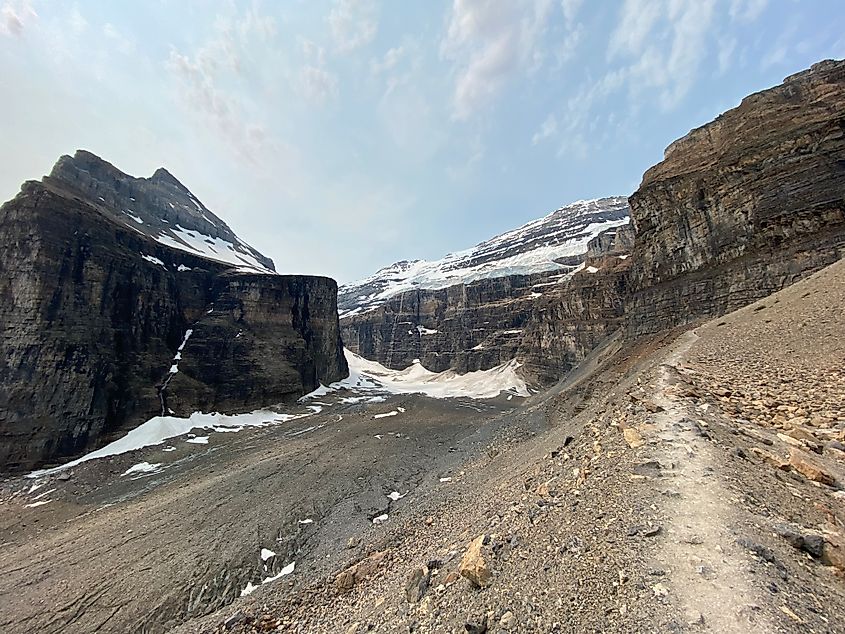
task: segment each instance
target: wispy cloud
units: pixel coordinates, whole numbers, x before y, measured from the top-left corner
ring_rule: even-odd
[[[220,136],[236,150],[240,156],[253,163],[258,163],[262,152],[268,150],[269,136],[263,125],[249,119],[236,91],[228,87],[237,83],[242,71],[242,58],[248,45],[255,39],[266,41],[272,39],[275,34],[275,21],[250,9],[245,14],[228,17],[219,16],[215,21],[214,35],[191,55],[172,49],[165,66],[176,81],[183,104],[211,123]]]
[[[453,101],[455,119],[465,120],[490,103],[517,69],[537,69],[542,63],[544,54],[541,45],[542,37],[546,30],[554,5],[548,0],[514,0],[507,2],[495,0],[453,0],[447,32],[441,43],[441,56],[455,64],[455,81]]]
[[[767,7],[769,0],[731,0],[729,14],[731,18],[746,22],[750,22],[756,20],[764,11]]]
[[[27,24],[38,17],[29,0],[7,0],[0,9],[0,34],[21,37]]]
[[[378,15],[377,8],[373,0],[337,0],[329,15],[328,19],[336,49],[341,52],[349,52],[367,45],[372,42],[378,32]]]
[[[658,105],[665,110],[674,109],[687,94],[694,83],[701,64],[708,53],[708,36],[713,25],[715,0],[699,0],[687,3],[670,0],[626,0],[620,13],[616,28],[610,39],[607,53],[609,61],[622,61],[621,73],[626,76],[631,95],[653,90],[658,96]]]
[[[377,75],[389,72],[395,69],[406,53],[405,47],[401,45],[400,46],[389,49],[381,59],[373,59],[370,63],[370,67],[372,74]]]
[[[313,104],[322,105],[337,97],[339,80],[336,75],[327,69],[325,50],[309,40],[303,39],[301,43],[301,48],[306,61],[305,65],[300,69],[300,90],[302,95]]]
[[[536,145],[544,140],[556,135],[558,127],[556,118],[554,114],[549,114],[548,116],[541,125],[539,130],[532,136],[532,145]]]

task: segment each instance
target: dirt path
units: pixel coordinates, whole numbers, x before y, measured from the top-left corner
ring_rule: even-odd
[[[679,602],[688,624],[711,632],[743,634],[753,627],[755,632],[775,632],[765,618],[757,615],[754,608],[764,600],[747,570],[748,557],[745,550],[736,544],[733,527],[737,522],[736,510],[730,503],[731,494],[722,479],[718,458],[688,402],[677,397],[678,366],[697,338],[692,331],[681,337],[659,369],[651,401],[663,409],[652,416],[659,442],[653,453],[670,485],[665,491],[666,547],[660,553],[659,560],[668,572],[669,583],[655,586],[654,592],[671,594]]]

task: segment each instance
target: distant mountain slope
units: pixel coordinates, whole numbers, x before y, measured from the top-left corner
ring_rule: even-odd
[[[273,262],[240,239],[225,222],[210,211],[179,181],[164,168],[160,168],[149,178],[136,178],[126,174],[94,154],[79,149],[73,156],[62,156],[43,182],[48,187],[77,195],[98,208],[100,212],[162,244],[216,261],[241,267],[247,272],[275,272]]]
[[[610,197],[594,200],[574,202],[543,217],[481,243],[469,249],[450,254],[437,261],[416,260],[399,262],[378,271],[373,275],[360,281],[340,287],[338,301],[341,317],[355,315],[378,307],[391,297],[410,290],[419,289],[435,290],[485,279],[517,275],[527,275],[560,270],[569,271],[582,260],[590,240],[607,230],[628,223],[629,209],[626,197]]]

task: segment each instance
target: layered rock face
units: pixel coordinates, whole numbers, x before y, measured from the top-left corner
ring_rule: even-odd
[[[4,246],[0,253],[0,346],[0,470],[28,469],[89,450],[161,412],[187,415],[196,410],[241,411],[293,398],[348,375],[338,331],[335,282],[329,278],[277,275],[269,271],[272,263],[229,233],[218,234],[248,261],[240,265],[203,257],[191,244],[176,249],[159,240],[150,220],[144,227],[112,206],[118,200],[99,195],[109,182],[140,219],[155,217],[155,209],[141,204],[143,187],[160,192],[155,183],[129,177],[85,152],[78,166],[65,157],[44,183],[27,182],[18,196],[0,207],[0,229]],[[199,237],[198,226],[181,217],[181,228]],[[178,197],[166,201],[166,194],[152,193],[171,210],[179,204]],[[166,186],[191,194],[168,174]],[[83,181],[61,179],[71,166],[70,173],[85,174]],[[220,228],[226,225],[206,210],[207,222]],[[224,251],[213,235],[205,244]],[[127,186],[140,180],[140,190]]]
[[[827,61],[786,79],[782,85],[750,96],[711,123],[693,131],[667,148],[664,161],[647,171],[637,192],[630,198],[632,223],[636,232],[627,331],[633,337],[654,332],[686,322],[729,312],[778,290],[845,256],[845,62]]]
[[[430,370],[441,371],[451,368],[461,373],[493,367],[516,359],[525,365],[523,371],[529,379],[544,384],[556,381],[621,324],[629,268],[626,251],[631,241],[630,226],[625,224],[606,229],[580,245],[568,264],[559,263],[555,270],[527,275],[505,275],[437,289],[419,289],[400,293],[389,298],[376,309],[360,313],[353,312],[340,320],[344,344],[356,353],[395,369],[406,368],[417,358]]]
[[[623,326],[629,289],[631,263],[629,250],[632,242],[632,232],[629,224],[603,233],[590,242],[585,267],[574,274],[562,284],[553,285],[533,306],[521,337],[516,357],[524,365],[523,374],[528,380],[541,385],[548,385],[557,381],[578,364],[603,341]]]

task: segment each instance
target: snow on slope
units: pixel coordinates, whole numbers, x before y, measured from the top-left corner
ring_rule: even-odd
[[[526,384],[516,371],[521,365],[514,361],[490,369],[460,375],[451,370],[435,373],[425,369],[418,361],[402,371],[391,370],[344,349],[350,372],[350,377],[327,387],[321,387],[299,400],[304,402],[341,389],[356,394],[423,394],[435,398],[467,398],[480,399],[493,398],[504,392],[514,396],[530,396]],[[59,466],[31,472],[28,477],[37,478],[53,474],[92,460],[121,454],[160,444],[198,428],[216,432],[236,432],[249,427],[265,427],[318,415],[328,403],[305,406],[308,411],[293,413],[281,413],[266,409],[240,414],[224,414],[195,412],[188,417],[158,416],[151,418],[112,443]],[[208,436],[187,439],[188,443],[207,444]],[[314,426],[290,434],[294,436],[320,427]],[[141,465],[136,465],[123,475],[142,470]],[[365,399],[371,402],[379,402],[385,399],[376,397]],[[340,403],[357,402],[350,399],[341,399]]]
[[[342,381],[332,384],[328,388],[322,387],[300,400],[324,395],[329,391],[344,389],[360,392],[403,394],[421,393],[434,398],[467,398],[480,399],[493,398],[504,392],[519,396],[528,397],[529,393],[525,382],[516,371],[522,365],[513,360],[505,364],[486,370],[471,372],[461,375],[452,370],[437,373],[427,370],[418,360],[403,370],[392,370],[344,349],[344,353],[349,366],[350,376]]]
[[[166,228],[161,233],[154,237],[158,242],[169,247],[192,253],[211,260],[236,265],[241,271],[269,274],[276,274],[275,272],[267,268],[258,261],[249,247],[243,243],[234,244],[219,237],[215,238],[201,233],[183,228],[177,224],[172,228]]]
[[[629,220],[629,209],[626,197],[612,197],[573,203],[536,220],[465,250],[449,254],[440,260],[432,261],[419,260],[399,262],[380,270],[366,279],[340,287],[338,300],[340,317],[349,316],[375,308],[392,296],[412,289],[437,289],[487,278],[538,273],[571,268],[557,260],[585,254],[590,240],[605,230],[626,224]]]

